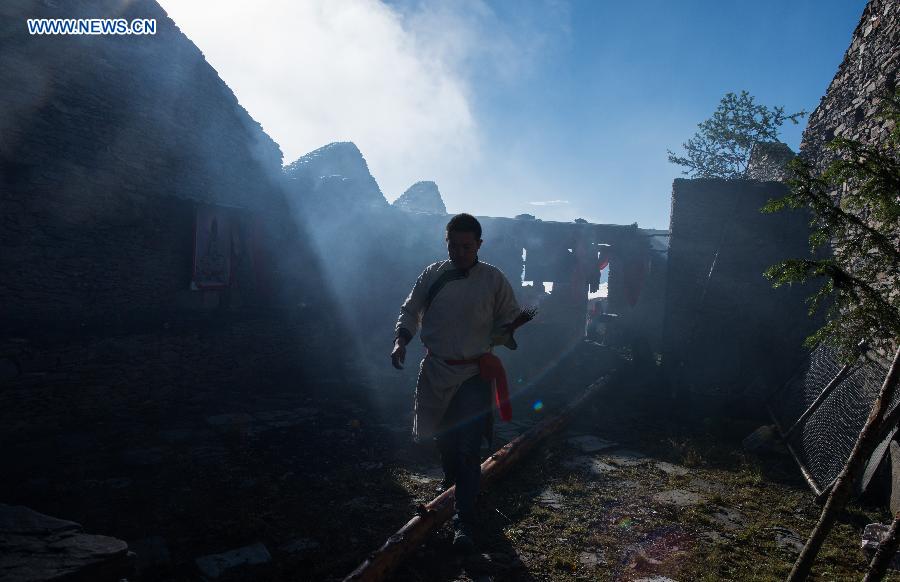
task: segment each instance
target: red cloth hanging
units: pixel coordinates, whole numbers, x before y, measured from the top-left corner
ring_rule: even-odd
[[[609,256],[609,246],[602,246],[598,253],[597,266],[597,271],[602,271],[608,266],[610,261]]]

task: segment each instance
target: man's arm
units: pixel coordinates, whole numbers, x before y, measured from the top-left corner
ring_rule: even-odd
[[[491,336],[491,346],[502,345],[512,350],[516,349],[517,345],[513,337],[515,327],[524,323],[517,320],[522,314],[510,283],[502,273],[498,271],[494,303],[493,324]]]
[[[393,366],[398,369],[402,369],[406,353],[406,346],[412,339],[420,327],[427,291],[425,281],[427,269],[418,278],[411,291],[401,307],[400,312],[395,328],[395,338],[391,358]]]
[[[518,303],[511,285],[506,276],[502,272],[498,272],[500,281],[495,295],[494,314],[494,319],[495,325],[505,325],[513,322],[521,313],[521,309]]]

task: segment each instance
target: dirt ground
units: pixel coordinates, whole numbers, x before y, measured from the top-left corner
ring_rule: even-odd
[[[626,369],[615,376],[616,394],[598,398],[587,412],[481,499],[485,520],[478,554],[468,558],[453,557],[448,527],[437,535],[400,571],[399,580],[641,580],[653,582],[707,580],[777,580],[785,578],[821,511],[788,454],[750,455],[741,450],[740,441],[760,423],[747,420],[682,416],[659,398],[655,376]],[[812,580],[859,580],[869,563],[859,546],[863,526],[874,521],[890,522],[890,514],[873,507],[853,506],[845,513],[817,559]]]
[[[742,453],[739,441],[760,423],[723,418],[707,419],[676,411],[664,396],[655,368],[639,370],[620,354],[587,341],[561,357],[556,367],[510,378],[516,387],[515,423],[497,426],[495,448],[560,410],[594,380],[608,375],[608,390],[595,398],[565,431],[548,440],[525,461],[482,495],[478,554],[463,558],[453,554],[447,525],[434,534],[395,574],[400,581],[483,580],[772,580],[784,577],[820,510],[790,458],[781,454],[761,458]],[[269,558],[256,568],[234,571],[233,580],[340,580],[414,514],[416,505],[433,499],[440,475],[435,451],[410,441],[413,365],[399,375],[390,370],[361,370],[358,376],[368,390],[334,378],[301,395],[289,386],[263,395],[223,394],[219,413],[173,416],[148,404],[141,417],[158,428],[108,450],[100,447],[92,457],[75,457],[40,476],[7,488],[10,501],[84,524],[85,530],[126,539],[138,556],[135,580],[199,580],[198,558],[239,548],[265,546]],[[889,516],[873,508],[853,507],[835,529],[815,566],[815,580],[860,579],[867,562],[859,547],[862,526]]]

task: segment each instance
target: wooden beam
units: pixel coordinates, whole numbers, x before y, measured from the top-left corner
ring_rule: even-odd
[[[350,574],[345,578],[345,582],[356,581],[375,582],[384,580],[426,539],[428,535],[451,517],[454,509],[455,487],[451,487],[429,503],[419,508],[419,512],[394,534],[378,549],[373,552]],[[564,409],[558,416],[541,422],[501,448],[481,464],[481,486],[482,490],[493,483],[538,445],[568,422],[575,413],[583,409],[588,400],[600,393],[607,386],[608,376],[590,385],[580,397]]]

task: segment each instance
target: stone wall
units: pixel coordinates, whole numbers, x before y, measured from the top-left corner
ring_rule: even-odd
[[[820,103],[810,116],[801,144],[801,155],[814,161],[821,170],[834,158],[824,146],[835,137],[842,137],[872,145],[883,143],[894,126],[877,115],[880,98],[895,92],[898,87],[898,70],[900,66],[900,4],[895,0],[870,0],[864,10],[843,60]],[[897,468],[899,457],[893,453],[897,450],[896,442],[891,445],[891,462],[893,466],[890,505],[892,511],[900,510],[900,473]],[[878,350],[878,356],[890,361],[893,350]]]
[[[188,292],[193,249],[193,213],[199,203],[239,209],[261,221],[263,244],[270,251],[303,252],[302,242],[283,219],[286,202],[279,188],[281,151],[248,114],[198,50],[155,3],[145,0],[129,3],[76,1],[56,4],[18,0],[0,7],[3,44],[0,63],[0,163],[3,227],[0,231],[0,318],[5,332],[135,318],[191,306],[197,299]],[[25,17],[112,17],[157,19],[156,36],[29,36]]]
[[[797,364],[803,340],[814,328],[814,322],[807,315],[804,299],[812,289],[801,286],[774,289],[762,274],[767,267],[785,258],[808,256],[808,217],[802,212],[763,214],[758,211],[768,200],[786,194],[785,185],[775,182],[761,182],[746,180],[676,179],[673,186],[663,350],[664,365],[677,388],[692,391],[717,404],[742,402],[760,412],[764,393],[787,379]]]
[[[149,406],[172,415],[173,423],[188,407],[197,418],[219,406],[223,394],[256,395],[283,387],[285,378],[301,393],[314,393],[321,373],[344,377],[362,349],[368,358],[385,364],[398,307],[425,264],[447,257],[443,238],[446,216],[407,213],[388,205],[353,144],[332,144],[309,154],[282,172],[280,149],[248,114],[201,54],[154,1],[138,0],[126,4],[105,0],[56,3],[16,0],[0,7],[0,170],[0,222],[0,442],[16,446],[20,459],[42,459],[27,450],[28,442],[69,441],[69,431],[88,432],[94,440],[125,423],[137,434],[148,427],[143,411]],[[191,291],[195,222],[198,209],[211,206],[230,214],[237,224],[261,226],[260,242],[271,280],[264,286],[257,271],[237,270],[228,289]],[[485,218],[484,259],[501,267],[515,284],[522,272],[522,248],[562,254],[579,238],[625,246],[637,228]],[[28,36],[25,19],[36,18],[156,18],[158,30],[154,36]],[[525,352],[552,361],[544,344],[535,340]],[[584,308],[570,319],[575,331],[583,330]],[[309,220],[310,242],[302,231]]]
[[[351,143],[334,143],[307,154],[285,168],[286,192],[296,215],[305,222],[313,244],[323,259],[324,278],[354,332],[354,338],[374,352],[391,340],[398,309],[425,265],[447,259],[445,229],[449,217],[442,213],[408,212],[399,205],[387,205],[360,151]],[[598,243],[612,244],[611,271],[619,268],[633,246],[638,254],[645,252],[647,242],[636,226],[567,223],[497,217],[479,217],[483,230],[484,245],[479,252],[480,259],[501,269],[518,292],[521,305],[534,306],[540,304],[538,321],[529,325],[531,331],[545,323],[560,324],[566,332],[556,331],[557,344],[564,348],[584,334],[590,268],[585,268],[583,289],[566,291],[575,274],[574,250],[594,255],[593,268],[597,266]],[[623,318],[644,326],[643,317],[656,318],[655,328],[661,327],[661,311],[646,310],[644,301],[629,308]],[[534,290],[544,281],[555,283],[554,298]],[[536,280],[536,287],[523,288],[520,283],[524,268],[526,280]],[[559,268],[572,260],[571,269]],[[436,195],[438,186],[429,181]],[[523,261],[523,248],[529,258]]]
[[[812,113],[801,144],[801,155],[815,162],[823,170],[834,158],[834,153],[826,148],[827,143],[838,136],[870,145],[884,144],[894,124],[878,114],[883,96],[893,95],[898,88],[898,71],[900,63],[900,5],[896,1],[870,0],[864,10],[843,60],[819,105]],[[890,360],[894,350],[888,346],[875,346],[879,356]],[[887,277],[881,277],[877,283],[890,289],[891,283]],[[833,196],[838,199],[840,192],[834,191]]]
[[[112,431],[124,445],[123,431],[138,439],[150,426],[176,425],[184,418],[198,418],[222,412],[227,403],[292,389],[300,396],[309,396],[314,390],[313,383],[338,370],[339,355],[324,353],[320,348],[326,338],[338,333],[331,324],[311,315],[283,313],[277,320],[267,314],[241,314],[215,320],[202,316],[157,321],[137,331],[38,338],[8,338],[1,340],[0,383],[0,441],[9,459],[21,451],[53,450],[47,443],[67,443],[73,433],[90,434],[93,441]],[[144,413],[151,409],[164,417],[151,419]],[[18,460],[29,458],[24,453]]]
[[[175,421],[187,405],[212,411],[227,393],[259,394],[278,387],[271,378],[289,379],[299,394],[314,392],[317,369],[337,369],[324,351],[323,335],[340,336],[338,325],[324,317],[327,293],[310,247],[290,214],[281,181],[281,151],[242,107],[212,67],[155,2],[74,1],[59,3],[13,0],[0,6],[0,391],[0,441],[11,459],[50,463],[53,459],[11,447],[48,441],[68,442],[71,431],[90,432],[92,439],[114,438],[113,426],[130,426],[137,434],[147,426],[142,409],[152,405]],[[253,270],[236,265],[228,288],[191,291],[197,210],[212,206],[229,215],[236,227],[225,247],[234,250],[251,230],[259,254]],[[28,36],[25,20],[35,18],[156,18],[157,34],[152,36]],[[22,466],[7,466],[8,471],[18,473]]]
[[[801,145],[802,154],[823,164],[829,159],[824,147],[833,137],[844,137],[867,143],[881,143],[890,130],[890,125],[877,117],[878,97],[896,90],[900,63],[900,5],[895,0],[871,0],[864,10],[844,58],[819,105],[810,116]]]

